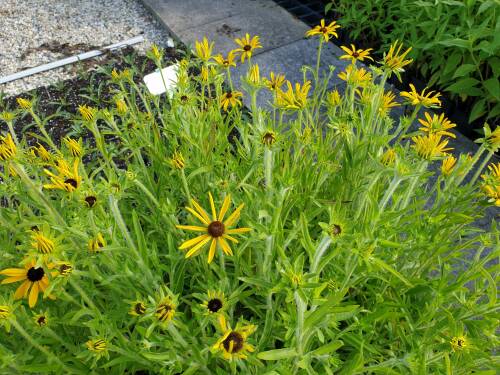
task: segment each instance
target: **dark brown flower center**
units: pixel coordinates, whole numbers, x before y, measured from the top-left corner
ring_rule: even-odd
[[[32,267],[28,270],[27,275],[27,279],[32,282],[36,282],[41,280],[44,276],[45,272],[44,272],[43,268],[40,267],[36,268]]]
[[[209,311],[214,313],[220,310],[221,309],[223,305],[222,301],[216,298],[209,300],[207,306],[207,307]]]
[[[321,33],[326,34],[328,31],[329,30],[325,27],[321,27],[319,30]]]
[[[244,51],[248,51],[247,52],[252,50],[252,46],[247,44],[247,46],[246,44],[243,48]]]
[[[39,230],[38,226],[35,225],[30,228],[31,230],[31,231],[35,232],[39,232]]]
[[[275,138],[274,134],[267,132],[269,133],[265,133],[263,137],[263,142],[268,145],[274,144]]]
[[[145,307],[143,303],[139,302],[140,303],[136,303],[134,307],[135,312],[139,315],[141,315],[145,313]]]
[[[72,269],[72,266],[68,264],[61,264],[59,268],[59,273],[62,275],[66,275],[70,273]]]
[[[339,225],[335,224],[333,224],[331,228],[331,233],[336,236],[341,234],[342,233],[342,229]]]
[[[187,103],[188,97],[186,95],[182,95],[180,99],[181,99],[181,101],[185,103],[186,101]]]
[[[222,343],[225,350],[230,353],[236,353],[242,350],[243,348],[244,340],[243,336],[239,333],[235,331],[232,331]],[[231,344],[232,342],[232,349],[230,352]]]
[[[97,200],[98,199],[94,196],[88,196],[84,199],[89,208],[92,208],[95,204]]]
[[[226,94],[226,98],[229,99],[233,97],[231,96],[233,96],[231,92],[227,92]]]
[[[208,227],[208,233],[213,237],[219,237],[223,235],[225,228],[224,224],[222,222],[218,221],[214,221],[210,223]]]
[[[458,339],[457,341],[457,345],[460,347],[462,347],[464,343],[465,342],[461,339]]]
[[[38,316],[37,323],[41,326],[42,326],[46,324],[46,317],[44,316],[40,316],[39,318]]]
[[[353,51],[352,56],[355,58],[359,57],[359,53],[358,52],[354,52]]]
[[[72,187],[77,188],[78,186],[78,184],[76,180],[72,178],[69,178],[65,180],[64,183],[67,184],[71,185]]]

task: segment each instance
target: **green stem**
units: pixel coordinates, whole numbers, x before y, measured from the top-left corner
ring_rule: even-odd
[[[479,167],[480,168],[477,168],[475,173],[469,183],[470,186],[474,185],[474,183],[475,183],[486,166],[486,165],[491,159],[494,154],[494,150],[490,150],[487,155],[484,159]]]
[[[185,174],[184,169],[181,169],[181,178],[184,190],[186,194],[188,201],[188,205],[190,205],[192,200],[189,187],[187,181]]]

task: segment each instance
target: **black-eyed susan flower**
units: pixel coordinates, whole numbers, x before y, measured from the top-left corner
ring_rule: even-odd
[[[253,64],[250,68],[247,75],[247,79],[249,83],[256,86],[260,84],[261,81],[259,67],[257,64]]]
[[[242,92],[236,91],[228,91],[222,95],[220,102],[220,106],[226,111],[229,106],[233,107],[240,106],[243,104],[239,98],[243,96]]]
[[[380,162],[386,166],[390,166],[394,164],[396,159],[396,153],[394,149],[392,148],[388,148],[381,157],[380,160]]]
[[[49,323],[49,318],[47,314],[48,313],[40,313],[33,316],[33,319],[36,325],[41,328],[47,326]]]
[[[461,351],[465,349],[469,346],[469,343],[467,337],[463,335],[459,335],[461,336],[456,336],[451,338],[450,342],[452,349],[454,352]]]
[[[81,105],[77,108],[84,121],[90,122],[96,119],[97,114],[97,110],[96,108],[85,105]]]
[[[353,65],[348,65],[344,71],[338,74],[338,77],[343,80],[349,84],[353,86],[362,86],[360,87],[366,86],[370,81],[371,83],[372,76],[370,72],[363,68],[359,68]]]
[[[121,71],[117,71],[116,69],[113,69],[111,76],[114,81],[125,80],[127,80],[131,79],[132,75],[131,71],[129,69],[125,69]]]
[[[246,359],[249,353],[253,352],[255,350],[253,346],[248,343],[248,338],[256,329],[256,325],[241,325],[239,322],[234,329],[231,328],[222,314],[218,316],[219,326],[223,334],[211,349],[215,352],[221,352],[224,359],[231,361],[239,359]]]
[[[207,315],[218,314],[222,313],[226,310],[227,304],[225,297],[223,292],[219,291],[213,291],[211,290],[207,292],[206,298],[200,306],[204,307]]]
[[[411,138],[414,143],[412,146],[420,157],[429,160],[433,160],[447,154],[447,152],[453,150],[452,148],[447,148],[448,140],[443,140],[441,135],[431,133],[423,136],[416,136]]]
[[[275,92],[281,89],[281,88],[285,82],[285,75],[281,74],[275,74],[274,72],[270,72],[269,80],[268,78],[264,78],[263,81],[265,86],[271,91]]]
[[[163,49],[159,48],[157,45],[153,43],[150,48],[147,52],[146,55],[152,60],[156,62],[160,62],[162,60],[163,56]]]
[[[185,165],[185,160],[181,152],[175,151],[170,159],[170,163],[174,169],[180,169],[178,170],[184,169]]]
[[[56,174],[47,169],[43,171],[49,176],[51,183],[42,185],[46,189],[54,189],[63,190],[69,192],[74,192],[81,184],[81,178],[78,171],[79,165],[79,159],[75,159],[71,168],[67,161],[63,159],[57,159],[55,164]]]
[[[318,35],[326,42],[328,42],[331,37],[331,36],[335,36],[337,39],[338,37],[336,30],[341,27],[334,21],[327,25],[326,24],[324,19],[323,19],[319,22],[321,23],[310,30],[307,31],[305,35],[308,37]]]
[[[88,242],[88,248],[90,252],[97,252],[101,251],[102,248],[106,246],[106,242],[102,234],[103,233],[99,233],[93,238],[91,238]]]
[[[326,96],[326,103],[332,107],[336,107],[340,105],[341,103],[341,98],[339,93],[337,90],[333,90],[329,92],[328,92]]]
[[[451,173],[455,165],[457,160],[456,158],[452,156],[449,156],[444,159],[443,159],[441,167],[441,173],[445,176],[449,176]]]
[[[83,153],[82,141],[81,137],[78,141],[69,137],[65,137],[63,140],[70,153],[72,157],[78,158],[82,157]]]
[[[277,138],[276,134],[275,132],[271,130],[268,130],[264,132],[261,138],[261,141],[263,145],[269,146],[273,145],[276,142]]]
[[[33,105],[32,101],[29,100],[21,97],[15,99],[19,107],[25,110],[31,110]]]
[[[409,64],[414,60],[412,59],[405,59],[408,54],[412,49],[411,47],[403,52],[401,51],[403,44],[397,41],[391,45],[389,51],[386,53],[384,53],[382,64],[383,68],[390,74],[394,73],[398,78],[401,83],[401,78],[400,73],[404,71],[404,67]]]
[[[225,57],[221,54],[216,55],[213,59],[218,65],[224,68],[236,67],[236,63],[235,60],[236,58],[235,51],[230,51],[227,56],[228,57]]]
[[[129,314],[135,316],[141,316],[145,314],[146,312],[146,306],[144,302],[142,301],[133,301],[129,310]]]
[[[30,153],[33,157],[38,158],[43,162],[45,163],[49,163],[52,159],[52,155],[44,146],[39,143],[35,146],[30,149]]]
[[[98,199],[96,195],[92,194],[87,194],[83,199],[83,201],[86,207],[91,208],[95,207],[95,206],[97,203]]]
[[[73,271],[73,266],[70,262],[66,261],[56,261],[56,262],[49,265],[48,266],[49,269],[53,269],[56,271],[52,272],[52,276],[59,276],[66,277],[70,276]]]
[[[12,122],[15,118],[16,117],[15,113],[7,111],[3,111],[1,112],[0,113],[0,119],[8,123]]]
[[[287,81],[286,83],[287,87],[286,91],[278,90],[276,98],[276,103],[278,107],[288,110],[300,110],[305,108],[307,104],[308,93],[309,93],[311,86],[311,82],[307,81],[302,85],[299,83],[295,83],[295,87],[292,86],[291,82]]]
[[[488,167],[488,172],[481,175],[483,182],[481,189],[488,199],[488,202],[492,203],[496,206],[500,206],[500,162],[495,164],[490,164]]]
[[[362,49],[356,49],[354,45],[352,43],[351,46],[351,50],[350,48],[345,46],[341,46],[341,49],[347,54],[340,56],[340,59],[350,59],[353,64],[357,61],[364,61],[365,59],[374,60],[369,56],[370,52],[374,49],[370,48],[364,50]]]
[[[91,339],[86,342],[87,349],[99,357],[104,355],[107,351],[107,342],[105,339],[101,338],[97,338],[95,339]]]
[[[482,184],[481,189],[488,199],[488,201],[498,207],[500,207],[500,184]]]
[[[250,58],[255,50],[262,47],[259,40],[259,36],[254,36],[252,37],[247,33],[244,38],[235,38],[235,42],[241,47],[234,50],[236,52],[241,53],[241,62],[243,63],[246,58]]]
[[[9,319],[14,316],[13,315],[13,309],[9,302],[4,301],[0,301],[0,326],[3,326],[6,330],[8,333],[10,330],[10,323]]]
[[[214,42],[209,43],[208,39],[205,36],[201,42],[197,41],[195,41],[195,56],[201,59],[202,61],[207,62],[211,59]]]
[[[9,133],[4,137],[5,136],[0,136],[0,161],[4,161],[14,159],[17,153],[17,148],[15,142],[14,142],[10,133]]]
[[[391,109],[391,108],[401,105],[394,100],[396,96],[393,92],[389,91],[385,93],[384,92],[379,108],[379,112],[383,117],[387,116]]]
[[[208,256],[208,263],[212,262],[217,246],[227,255],[234,255],[226,239],[238,244],[238,241],[231,235],[244,233],[250,231],[250,228],[236,228],[230,229],[238,220],[245,204],[240,204],[226,220],[224,220],[226,214],[231,204],[231,199],[230,195],[226,195],[218,216],[217,214],[214,201],[211,193],[209,193],[210,207],[211,205],[212,218],[210,218],[206,211],[192,198],[191,203],[194,208],[186,207],[187,211],[200,220],[203,226],[181,225],[176,225],[177,228],[190,231],[201,232],[205,234],[183,242],[179,248],[182,250],[189,249],[186,254],[186,258],[196,255],[207,243],[211,241]]]
[[[155,315],[161,323],[166,324],[171,321],[174,317],[176,312],[176,305],[172,298],[168,297],[163,297],[160,301],[156,306],[155,311]]]
[[[407,103],[415,106],[420,105],[427,108],[438,108],[441,106],[441,102],[439,98],[442,95],[439,93],[434,93],[434,91],[430,91],[425,94],[426,88],[420,93],[418,93],[414,85],[410,83],[410,91],[401,91],[399,95],[405,98]]]
[[[14,299],[28,298],[29,307],[32,308],[36,305],[38,298],[38,293],[41,292],[43,293],[49,285],[49,280],[43,267],[37,266],[35,260],[29,260],[24,264],[24,268],[10,268],[0,271],[0,275],[4,275],[8,277],[2,281],[1,284],[7,284],[22,281],[23,282],[17,289],[14,295]]]
[[[448,131],[450,129],[456,127],[456,124],[452,123],[445,117],[443,112],[441,115],[433,114],[432,116],[427,112],[425,112],[425,119],[420,119],[418,120],[422,126],[419,130],[429,134],[434,134],[442,136],[449,136],[456,139],[456,135]]]
[[[200,78],[203,83],[207,83],[213,80],[217,73],[215,68],[213,66],[205,67],[207,66],[202,66],[200,72]]]
[[[115,104],[116,110],[118,114],[123,115],[127,113],[128,109],[128,107],[125,101],[121,98],[116,98],[115,100]]]
[[[39,230],[37,231],[31,231],[31,237],[32,241],[31,246],[40,253],[45,255],[53,253],[55,248],[55,244],[54,240],[50,238]]]
[[[0,320],[7,319],[9,318],[11,314],[11,310],[10,306],[4,305],[0,305]]]
[[[484,145],[488,151],[489,150],[495,152],[499,150],[500,148],[500,126],[498,126],[492,131],[489,124],[485,123],[483,128],[484,132],[484,137],[475,141],[477,143],[484,144]]]

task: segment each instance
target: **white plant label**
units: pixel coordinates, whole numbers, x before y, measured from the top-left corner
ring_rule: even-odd
[[[160,74],[159,70],[145,76],[144,77],[144,81],[149,91],[153,95],[159,95],[165,92],[170,96],[171,96],[177,84],[177,74],[179,66],[178,64],[175,64],[162,69]]]

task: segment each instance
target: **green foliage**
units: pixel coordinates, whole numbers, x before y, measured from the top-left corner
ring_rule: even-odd
[[[368,0],[364,1],[332,0],[325,9],[339,13],[341,17],[339,21],[349,32],[353,40],[386,48],[395,40],[400,40],[413,47],[411,55],[415,60],[415,67],[428,81],[429,87],[434,85],[463,101],[468,100],[473,106],[468,118],[470,122],[479,118],[496,119],[500,114],[500,2],[496,0]]]

